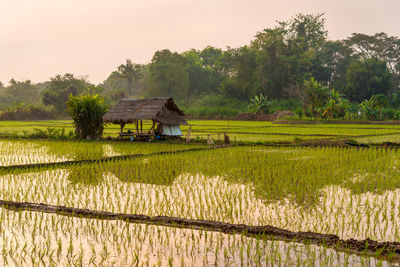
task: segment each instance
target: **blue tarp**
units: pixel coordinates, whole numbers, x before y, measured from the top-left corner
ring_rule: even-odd
[[[163,131],[163,133],[161,134],[168,136],[178,136],[182,135],[182,133],[179,126],[169,125],[162,125]]]

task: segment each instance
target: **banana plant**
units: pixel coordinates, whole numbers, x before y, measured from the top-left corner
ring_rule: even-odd
[[[271,103],[268,99],[267,96],[262,96],[264,95],[260,93],[260,96],[256,95],[254,98],[250,99],[250,103],[251,103],[248,107],[249,110],[256,110],[256,113],[268,113],[268,109]]]

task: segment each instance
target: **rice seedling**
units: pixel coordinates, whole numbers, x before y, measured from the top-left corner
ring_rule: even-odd
[[[201,144],[108,142],[104,141],[53,141],[1,140],[0,145],[0,166],[31,164],[72,160],[98,159],[111,156],[141,154],[141,157],[105,162],[74,164],[70,166],[0,169],[0,199],[24,202],[43,203],[102,211],[208,220],[249,225],[269,225],[293,231],[307,231],[337,235],[343,239],[370,239],[380,241],[400,241],[400,155],[399,150],[326,147],[317,148],[248,146],[232,147],[222,149],[159,155],[152,153],[208,147]],[[398,266],[380,259],[381,251],[377,249],[375,257],[362,257],[315,245],[286,242],[188,229],[171,228],[154,225],[130,224],[126,222],[64,217],[60,215],[23,211],[16,212],[0,208],[0,242],[2,246],[0,265],[143,265],[182,266],[195,265],[251,265],[262,266],[289,265]],[[335,139],[352,136],[365,140],[386,140],[389,133],[394,139],[400,131],[399,125],[283,125],[261,122],[231,122],[232,140],[251,142],[290,142],[297,138],[303,140],[326,138]],[[224,121],[192,121],[193,138],[200,138],[211,133],[215,139],[227,128]],[[105,133],[117,133],[118,129],[111,124]],[[59,121],[58,128],[67,123]]]
[[[372,239],[382,241],[400,241],[400,225],[397,219],[399,213],[400,179],[398,164],[399,152],[392,150],[379,150],[332,148],[300,149],[269,148],[257,147],[240,147],[209,151],[189,152],[173,155],[161,155],[106,163],[77,165],[62,169],[13,172],[1,175],[0,198],[6,200],[36,202],[105,211],[150,215],[154,216],[161,215],[185,218],[202,219],[253,225],[271,225],[294,231],[308,231],[335,234],[342,238]]]
[[[268,266],[285,265],[352,266],[378,265],[385,266],[399,266],[398,264],[382,261],[372,257],[362,257],[333,250],[322,246],[308,245],[291,242],[273,241],[249,238],[239,235],[228,235],[216,232],[208,232],[201,230],[195,230],[163,227],[154,225],[130,224],[120,221],[106,221],[75,218],[58,215],[23,211],[17,212],[0,209],[1,228],[0,241],[2,247],[0,265],[77,265],[84,266],[109,265],[132,266],[136,265],[167,266],[224,265]]]
[[[5,140],[0,142],[0,166],[4,166],[58,162],[72,160],[99,159],[105,157],[124,155],[143,154],[180,150],[205,147],[205,145],[197,144],[181,144],[177,143],[173,144],[153,143],[130,143],[98,141],[94,142],[80,141],[48,141],[42,140],[38,141],[16,140]]]

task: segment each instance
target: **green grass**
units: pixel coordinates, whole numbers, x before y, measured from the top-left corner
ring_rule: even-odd
[[[276,124],[269,122],[235,121],[216,121],[192,120],[189,123],[192,130],[191,136],[194,140],[198,139],[205,140],[210,133],[215,140],[222,140],[224,132],[228,131],[231,140],[253,143],[261,142],[265,143],[288,142],[293,142],[293,140],[328,139],[345,139],[364,138],[361,140],[374,142],[375,137],[379,140],[392,135],[400,134],[400,125],[381,125],[359,124]],[[64,129],[66,133],[73,130],[72,121],[68,120],[56,120],[54,121],[4,121],[0,122],[0,136],[6,136],[12,134],[22,135],[25,133],[32,133],[36,129],[46,130],[47,128]],[[104,132],[104,137],[117,137],[120,130],[119,125],[111,125],[107,126]],[[145,121],[143,126],[145,131],[151,128],[151,123]],[[124,129],[135,131],[135,126],[129,123]],[[183,133],[185,136],[189,126],[182,126]]]

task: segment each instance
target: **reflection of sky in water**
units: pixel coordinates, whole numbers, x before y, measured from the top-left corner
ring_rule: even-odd
[[[22,142],[14,141],[0,141],[0,166],[31,164],[51,162],[58,162],[70,160],[77,160],[86,158],[91,156],[97,158],[99,157],[120,155],[120,153],[115,152],[112,146],[108,144],[92,145],[87,150],[81,148],[82,144],[71,142],[69,146],[59,142],[64,145],[57,149],[57,143],[53,142],[54,146],[52,146],[52,142],[47,142],[46,145],[40,143],[21,141]]]
[[[135,182],[123,182],[110,173],[106,175],[96,184],[71,183],[68,170],[54,170],[44,172],[15,175],[5,175],[1,178],[0,199],[19,201],[37,202],[104,211],[151,215],[152,216],[160,215],[198,219],[205,219],[235,223],[242,223],[252,225],[271,225],[293,231],[310,231],[314,232],[336,234],[344,239],[352,238],[361,239],[369,238],[381,241],[400,241],[400,221],[396,219],[399,215],[400,203],[400,190],[387,191],[380,195],[369,193],[353,195],[349,190],[336,186],[329,186],[322,189],[320,199],[315,206],[307,208],[296,206],[287,200],[278,202],[267,202],[259,198],[251,184],[245,184],[233,183],[217,177],[212,177],[181,175],[167,185]]]
[[[113,265],[122,266],[146,265],[179,266],[200,266],[274,266],[278,265],[291,266],[299,264],[318,266],[376,266],[379,262],[373,258],[364,258],[313,245],[307,245],[296,243],[277,241],[264,241],[237,235],[228,235],[216,232],[208,232],[200,230],[183,229],[141,224],[128,224],[122,221],[106,221],[75,218],[51,214],[32,212],[17,212],[0,209],[0,215],[2,219],[2,234],[0,240],[4,254],[0,259],[0,265],[6,265],[4,259],[9,260],[8,264],[14,263],[21,266],[31,262],[31,258],[37,261],[38,265],[50,265],[51,259],[58,265],[69,266],[81,265],[88,266],[90,262],[109,266]],[[382,262],[384,266],[388,266],[388,262]]]

